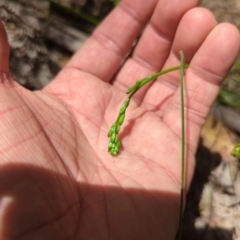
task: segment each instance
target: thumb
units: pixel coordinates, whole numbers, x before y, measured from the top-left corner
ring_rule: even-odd
[[[9,64],[9,56],[10,50],[8,41],[7,36],[4,25],[3,24],[1,20],[0,22],[0,81],[2,82],[6,81],[6,78],[10,79]]]

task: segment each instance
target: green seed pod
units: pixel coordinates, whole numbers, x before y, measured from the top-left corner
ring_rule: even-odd
[[[119,112],[120,115],[125,114],[126,108],[124,104],[123,104]]]
[[[130,98],[127,98],[127,99],[123,104],[120,110],[120,112],[121,116],[123,113],[124,115],[127,107],[128,107],[130,100]]]
[[[108,133],[108,137],[111,137],[113,133],[114,131],[115,133],[116,125],[116,121],[111,127]]]
[[[118,154],[114,151],[112,151],[111,154],[112,156],[116,156]]]
[[[238,143],[231,152],[231,155],[235,157],[239,157],[240,155],[240,143]]]
[[[118,149],[120,148],[121,144],[119,140],[117,139],[116,145]]]
[[[110,137],[111,137],[112,133],[113,133],[112,129],[110,129],[107,136]]]
[[[112,148],[113,145],[111,141],[110,141],[108,145],[108,152],[111,152]]]
[[[112,134],[110,138],[110,140],[113,144],[116,138],[116,133],[115,132],[113,133]]]
[[[117,154],[117,153],[115,149],[111,149],[111,151],[109,152],[112,156],[116,156]]]
[[[114,149],[113,148],[112,155],[115,156],[116,156],[118,152],[118,150]]]
[[[119,124],[116,128],[116,134],[118,134],[120,130],[120,126]]]
[[[125,117],[125,114],[122,115],[121,114],[118,120],[118,124],[121,125],[122,125],[123,122]]]

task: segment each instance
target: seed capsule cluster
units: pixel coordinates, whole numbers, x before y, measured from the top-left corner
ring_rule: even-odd
[[[126,101],[123,104],[121,108],[118,116],[116,121],[115,121],[111,127],[110,131],[108,132],[108,136],[110,139],[108,146],[108,151],[111,155],[116,156],[118,153],[121,145],[119,140],[118,138],[118,134],[120,130],[120,126],[121,126],[123,122],[125,117],[125,113],[130,101],[130,97],[128,97]]]

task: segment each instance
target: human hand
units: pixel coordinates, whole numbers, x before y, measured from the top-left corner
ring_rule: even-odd
[[[185,82],[186,141],[187,149],[187,185],[189,185],[194,169],[194,158],[200,130],[221,83],[234,61],[239,49],[239,34],[236,28],[229,24],[217,25],[212,14],[207,9],[195,8],[197,0],[176,1],[158,0],[141,1],[133,0],[122,0],[121,4],[112,12],[52,82],[41,91],[31,92],[23,88],[16,83],[9,84],[7,40],[2,25],[0,25],[0,54],[2,61],[0,65],[1,74],[0,97],[0,239],[17,239],[21,240],[48,239],[94,239],[99,240],[104,239],[152,239],[174,239],[178,225],[180,182],[181,136],[180,98],[179,93],[179,73],[174,72],[164,76],[139,91],[132,100],[120,135],[123,145],[117,158],[110,156],[107,150],[108,141],[107,132],[117,116],[119,108],[126,97],[125,90],[138,79],[152,74],[163,68],[179,65],[179,50],[184,51],[186,62],[191,63],[186,71]],[[122,61],[145,23],[150,20],[132,54],[120,68]]]

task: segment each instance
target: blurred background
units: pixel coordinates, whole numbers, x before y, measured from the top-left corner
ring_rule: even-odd
[[[222,85],[219,95],[212,109],[202,130],[196,157],[197,164],[192,184],[187,197],[187,202],[184,217],[183,240],[240,240],[240,160],[232,157],[230,153],[236,143],[240,142],[240,58],[238,57],[234,66]],[[0,0],[0,17],[3,21],[6,28],[11,49],[10,62],[10,67],[13,78],[20,84],[31,91],[40,89],[50,82],[51,80],[66,63],[72,55],[86,40],[97,26],[120,1],[116,0],[10,0]],[[218,22],[229,22],[233,24],[239,29],[240,25],[240,0],[200,0],[199,5],[209,9],[213,12]]]

